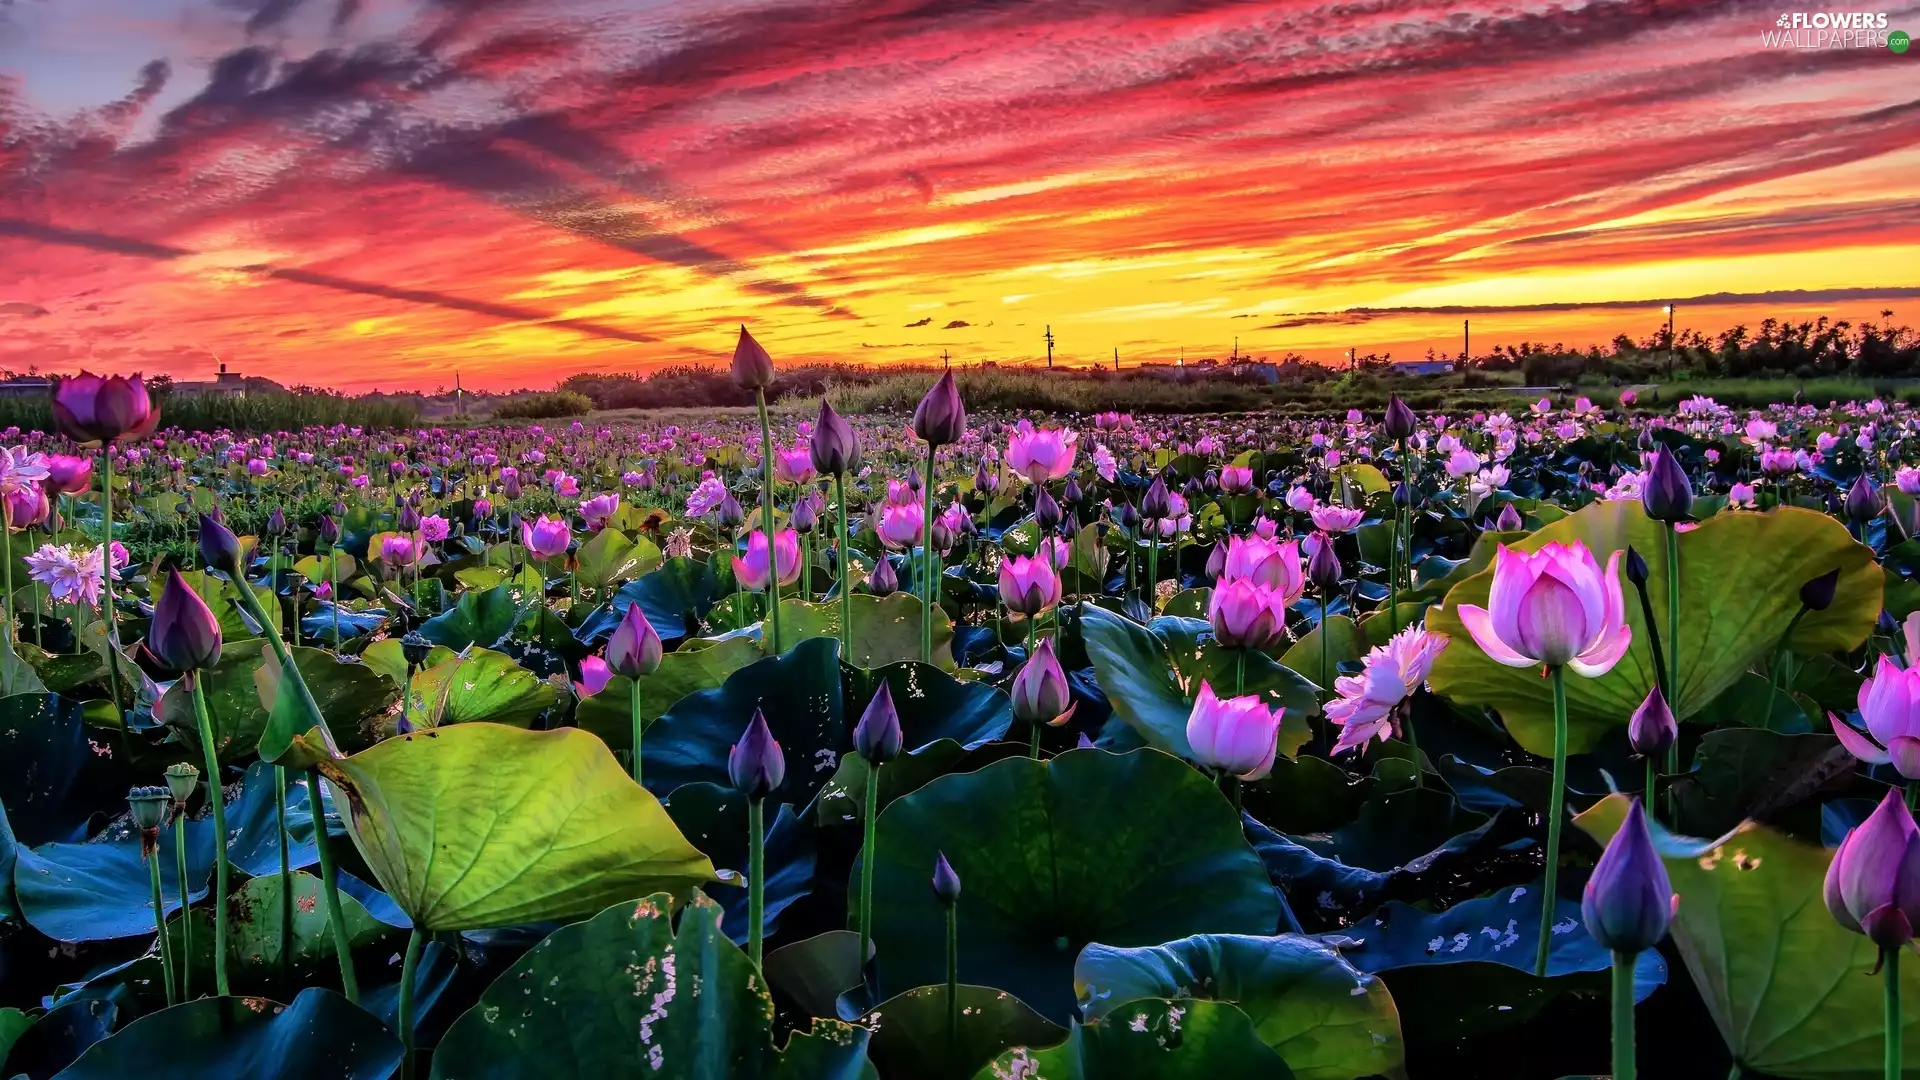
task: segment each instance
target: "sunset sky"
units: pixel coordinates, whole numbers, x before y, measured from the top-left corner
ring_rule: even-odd
[[[1920,320],[1920,50],[1768,48],[1761,37],[1789,7],[1729,0],[1599,0],[1559,3],[1165,0],[0,0],[0,367],[163,372],[206,379],[219,357],[245,373],[348,389],[548,386],[565,374],[724,358],[744,321],[779,361],[1036,362],[1049,324],[1062,362],[1143,361],[1243,352],[1335,362],[1350,347],[1408,358],[1459,347],[1460,319],[1472,317],[1475,347],[1530,339],[1581,345],[1654,331],[1665,299],[1682,297],[1679,324],[1710,332],[1775,315]],[[1866,6],[1920,33],[1920,0]]]

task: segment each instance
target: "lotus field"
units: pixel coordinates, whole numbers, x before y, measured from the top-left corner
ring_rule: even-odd
[[[4,432],[5,585],[0,654],[0,1076],[41,1079],[645,1077],[930,1080],[1270,1077],[1897,1077],[1920,1004],[1920,964],[1905,957],[1920,917],[1920,583],[1920,416],[1899,405],[1639,408],[1634,401],[1520,400],[1506,413],[1323,416],[981,416],[942,376],[910,417],[758,409],[699,422],[189,433],[169,428],[139,379],[81,374],[56,385],[57,431]],[[731,370],[747,389],[772,386],[775,364],[743,329]]]

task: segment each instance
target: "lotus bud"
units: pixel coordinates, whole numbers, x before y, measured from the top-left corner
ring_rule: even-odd
[[[1397,507],[1403,509],[1413,505],[1413,490],[1404,480],[1395,484],[1392,493],[1393,504]]]
[[[758,708],[740,741],[731,748],[728,758],[729,778],[735,788],[751,798],[763,798],[784,783],[786,764],[781,746],[773,737],[762,712]]]
[[[1847,517],[1856,524],[1864,524],[1870,521],[1880,512],[1882,499],[1879,488],[1864,471],[1849,489],[1844,502],[1844,510]]]
[[[324,513],[319,518],[317,526],[317,535],[320,541],[330,546],[338,542],[341,534],[336,520],[333,515]]]
[[[1140,515],[1144,520],[1155,522],[1165,519],[1171,511],[1170,493],[1163,479],[1157,476],[1141,500]]]
[[[1915,922],[1920,922],[1920,831],[1904,803],[1901,788],[1893,787],[1869,818],[1846,836],[1833,856],[1825,879],[1824,900],[1832,916],[1844,929],[1865,935],[1883,950],[1901,948],[1913,939]]]
[[[982,460],[977,466],[974,481],[974,489],[981,494],[990,494],[997,486],[997,477],[987,470],[986,462]]]
[[[1069,682],[1058,662],[1050,639],[1043,639],[1015,677],[1011,689],[1014,717],[1025,724],[1059,726],[1069,718],[1073,707]]]
[[[1407,439],[1412,435],[1416,425],[1416,419],[1414,413],[1398,395],[1392,395],[1382,423],[1382,431],[1390,440],[1399,441]]]
[[[1657,758],[1665,754],[1675,741],[1678,733],[1677,722],[1658,686],[1650,690],[1643,702],[1632,715],[1629,726],[1629,741],[1635,753],[1646,758]]]
[[[1218,580],[1226,566],[1228,551],[1228,543],[1224,540],[1217,542],[1210,554],[1206,563],[1204,572],[1210,578]]]
[[[128,793],[128,802],[134,824],[144,833],[155,833],[165,821],[171,800],[169,789],[161,786],[135,786]]]
[[[629,604],[627,611],[609,639],[606,651],[606,662],[614,673],[632,679],[636,679],[654,673],[662,662],[663,648],[661,639],[638,603]]]
[[[1132,505],[1128,503],[1123,503],[1112,510],[1112,520],[1122,528],[1132,532],[1137,529],[1140,519],[1139,511]]]
[[[158,421],[159,411],[154,408],[142,377],[137,374],[130,379],[120,376],[104,377],[82,370],[79,375],[60,379],[55,387],[51,403],[55,423],[63,434],[77,442],[111,442],[129,436],[141,436],[151,431]]]
[[[1502,508],[1496,520],[1496,529],[1500,531],[1520,531],[1525,529],[1524,522],[1516,507],[1511,503],[1507,503]]]
[[[1044,535],[1050,535],[1058,529],[1062,519],[1062,511],[1059,504],[1045,488],[1037,488],[1035,499],[1035,523]]]
[[[1082,502],[1084,498],[1084,492],[1076,476],[1070,476],[1066,481],[1063,490],[1063,500],[1070,505],[1076,505]]]
[[[819,522],[811,498],[803,498],[797,501],[790,518],[790,524],[795,532],[803,536],[811,534]]]
[[[731,363],[731,374],[736,385],[746,389],[763,390],[773,384],[775,377],[773,362],[768,354],[742,324]]]
[[[147,646],[161,666],[173,671],[186,672],[210,667],[219,660],[222,648],[222,633],[218,621],[204,601],[174,569],[169,571],[149,624]]]
[[[1582,916],[1589,933],[1598,944],[1612,952],[1630,955],[1655,947],[1666,935],[1673,914],[1674,896],[1667,871],[1654,844],[1640,800],[1634,799],[1622,824],[1597,863],[1582,895]]]
[[[398,531],[407,532],[414,532],[420,528],[421,516],[411,505],[403,505],[396,516],[395,526]]]
[[[962,889],[961,880],[948,861],[943,852],[937,852],[936,860],[932,880],[932,886],[934,894],[943,907],[951,907],[956,904]]]
[[[885,597],[897,591],[899,587],[899,581],[890,559],[883,554],[878,559],[869,574],[867,582],[867,592],[876,597]]]
[[[1806,582],[1800,589],[1800,602],[1808,611],[1815,612],[1825,611],[1835,599],[1840,572],[1839,567]]]
[[[722,498],[715,511],[721,525],[727,528],[737,528],[744,522],[745,518],[743,507],[730,490]]]
[[[903,732],[888,683],[882,680],[857,725],[853,737],[855,751],[870,764],[881,765],[898,756],[903,746]]]
[[[1625,552],[1624,569],[1628,581],[1639,589],[1644,589],[1649,579],[1649,567],[1643,556],[1633,546],[1628,546]]]
[[[240,572],[241,547],[235,534],[213,515],[204,513],[200,519],[198,546],[204,564],[211,568],[235,574]]]
[[[1642,503],[1648,518],[1673,524],[1690,519],[1694,497],[1691,481],[1669,447],[1662,445],[1656,452],[1642,487]]]
[[[918,471],[913,471],[908,474],[906,482],[908,489],[916,495],[921,492],[924,485],[923,481]]]
[[[185,806],[197,789],[201,771],[190,763],[177,763],[165,769],[166,784],[176,805]]]
[[[1334,550],[1333,538],[1321,533],[1320,540],[1308,561],[1308,578],[1325,594],[1337,590],[1344,570]]]
[[[288,523],[284,511],[279,507],[275,507],[270,514],[266,528],[269,535],[278,536],[284,536],[288,530]]]
[[[943,373],[917,406],[912,418],[912,429],[917,437],[934,447],[956,443],[964,436],[966,429],[966,417],[965,408],[951,372]]]
[[[824,398],[810,441],[810,453],[815,471],[824,475],[840,476],[859,470],[861,456],[857,437],[850,425]]]

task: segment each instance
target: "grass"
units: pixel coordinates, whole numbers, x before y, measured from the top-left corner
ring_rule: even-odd
[[[418,400],[405,397],[360,398],[328,393],[252,393],[245,397],[164,395],[156,401],[161,411],[161,425],[195,432],[225,430],[253,432],[296,430],[310,426],[352,425],[368,428],[393,428],[414,426],[419,420]],[[52,430],[53,422],[49,399],[38,397],[24,398],[0,398],[0,427],[14,426],[26,430]]]

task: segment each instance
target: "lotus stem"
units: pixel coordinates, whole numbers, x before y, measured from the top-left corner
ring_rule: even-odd
[[[749,796],[749,928],[748,946],[749,956],[756,970],[761,970],[763,957],[764,887],[764,860],[763,797]]]
[[[835,480],[838,526],[837,568],[838,572],[841,616],[841,631],[842,659],[852,664],[851,639],[851,619],[848,524],[848,515],[845,492],[845,473],[835,473]]]
[[[1040,754],[1042,723],[1036,720],[1031,723],[1029,757],[1038,761]],[[1038,614],[1027,616],[1026,639],[1026,661],[1031,664],[1034,653],[1035,629]]]
[[[1683,714],[1680,698],[1679,670],[1680,662],[1678,633],[1681,605],[1678,532],[1675,524],[1668,523],[1666,531],[1666,560],[1668,600],[1668,633],[1666,638],[1668,671],[1668,703],[1675,713],[1676,720]],[[1666,770],[1670,773],[1678,773],[1678,739],[1667,750]],[[1671,804],[1668,809],[1670,818],[1674,815],[1675,809]]]
[[[1415,770],[1415,789],[1424,788],[1424,765],[1420,754],[1418,741],[1411,712],[1411,700],[1401,708],[1401,728],[1412,754],[1412,760]]]
[[[1788,642],[1809,609],[1802,603],[1776,644],[1769,665],[1769,682],[1768,711],[1764,725],[1770,728],[1773,714],[1775,693],[1782,688],[1780,677],[1790,654],[1788,650]],[[1790,680],[1787,687],[1790,693]]]
[[[169,1007],[177,1003],[174,973],[175,965],[166,923],[161,883],[161,872],[157,843],[151,845],[143,842],[143,860],[149,865],[151,901],[159,942],[165,999]]]
[[[1549,667],[1554,699],[1554,759],[1541,915],[1534,971],[1535,977],[1546,978],[1551,938],[1551,929],[1556,907],[1558,861],[1565,796],[1568,730],[1564,668],[1554,665]]]
[[[412,1080],[416,1073],[415,1024],[415,986],[418,964],[425,936],[417,925],[412,928],[404,958],[398,994],[398,1024],[403,1047],[402,1080]]]
[[[338,568],[339,546],[337,542],[330,546],[327,560],[330,596],[330,606],[333,628],[333,648],[336,660],[339,656],[341,647],[340,623],[339,614],[341,602],[338,581]]]
[[[121,683],[119,642],[114,615],[113,583],[115,578],[112,546],[113,540],[112,490],[113,474],[113,455],[109,444],[102,447],[102,519],[103,523],[102,562],[103,567],[101,609],[104,625],[110,689],[120,729],[124,740],[126,711]]]
[[[199,672],[190,672],[185,676],[189,681],[205,761],[207,792],[212,810],[216,867],[215,892],[213,898],[215,922],[215,982],[217,995],[227,996],[230,992],[227,970],[227,948],[228,928],[227,903],[230,869],[226,848],[227,832],[225,826],[224,801],[215,735]]]
[[[1150,526],[1148,564],[1148,571],[1144,589],[1146,606],[1150,616],[1157,612],[1157,587],[1158,575],[1157,570],[1159,539],[1157,521]]]
[[[924,519],[922,539],[923,551],[923,595],[921,637],[921,662],[932,665],[932,616],[937,597],[936,553],[932,541],[934,484],[937,447],[929,442],[925,470],[925,482],[923,495]]]
[[[946,935],[946,990],[948,1047],[950,1051],[958,1045],[958,1025],[960,1012],[957,991],[958,986],[957,899],[945,905]]]
[[[316,769],[308,774],[308,796],[327,912],[341,975],[343,992],[350,1002],[359,1003],[358,985],[337,884],[337,871],[326,826],[321,776]]]
[[[180,974],[180,1000],[191,1000],[191,972],[193,953],[193,938],[186,843],[185,812],[184,804],[180,804],[179,812],[175,813],[173,822],[177,885],[179,895],[183,945],[182,953],[183,961],[179,966]]]
[[[0,648],[4,649],[6,662],[0,670],[0,687],[6,695],[12,693],[15,651],[14,642],[14,610],[11,542],[12,524],[8,521],[0,521],[0,567],[3,567],[5,596],[0,604],[0,619],[4,620],[4,633],[0,635]]]
[[[769,628],[771,635],[771,655],[781,655],[781,635],[779,603],[779,577],[776,554],[773,498],[774,482],[773,471],[774,453],[764,388],[756,388],[756,401],[762,434],[763,453],[762,462],[762,520],[768,560]]]
[[[1612,1080],[1636,1080],[1634,1000],[1634,969],[1637,954],[1615,950],[1612,955]]]
[[[1902,1050],[1903,1020],[1900,997],[1899,967],[1900,949],[1882,949],[1882,977],[1884,981],[1884,1073],[1886,1080],[1902,1080]]]
[[[292,943],[293,895],[290,866],[289,838],[285,819],[285,804],[287,796],[286,775],[284,766],[274,765],[276,797],[275,813],[280,865],[279,875],[280,891],[278,974],[283,987],[289,985]]]
[[[630,696],[630,713],[632,732],[632,775],[634,782],[639,786],[642,782],[642,754],[643,732],[641,685],[639,678],[634,678],[632,682]]]
[[[859,922],[859,950],[857,954],[864,978],[870,949],[871,937],[875,839],[880,773],[882,767],[881,763],[870,763],[864,800],[863,829],[864,834],[861,852],[861,862]]]

